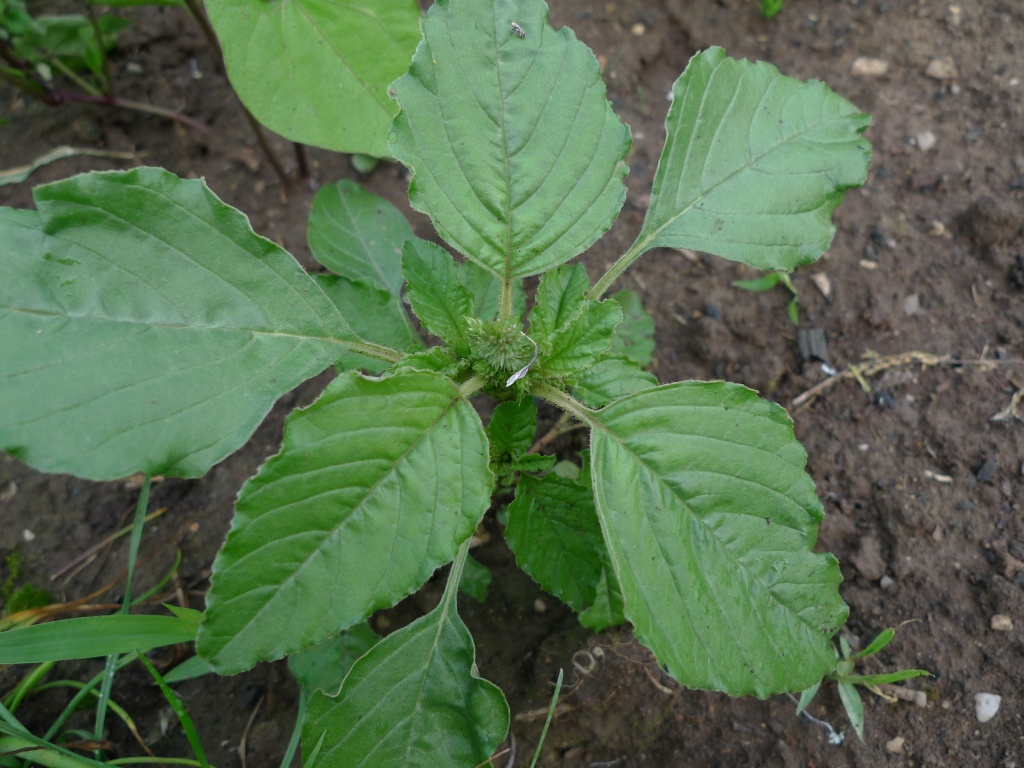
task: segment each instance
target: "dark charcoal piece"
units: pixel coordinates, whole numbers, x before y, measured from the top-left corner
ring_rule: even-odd
[[[799,351],[804,361],[817,360],[829,364],[829,355],[825,333],[823,328],[811,328],[803,330],[799,330],[797,336]]]

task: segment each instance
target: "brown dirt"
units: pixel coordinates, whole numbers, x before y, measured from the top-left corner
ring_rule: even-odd
[[[882,629],[913,619],[866,671],[923,666],[936,675],[906,684],[928,694],[925,708],[865,695],[866,740],[830,746],[823,728],[796,716],[787,697],[758,701],[678,689],[625,631],[590,636],[564,608],[515,571],[506,548],[495,542],[477,553],[496,575],[487,604],[462,606],[478,644],[480,671],[503,688],[512,706],[516,766],[529,764],[558,667],[571,683],[545,742],[541,766],[1024,766],[1024,422],[992,420],[1024,385],[1024,9],[1017,0],[791,1],[776,21],[761,20],[754,0],[668,0],[664,2],[551,0],[553,24],[569,24],[601,57],[614,106],[633,131],[629,198],[619,223],[586,257],[595,272],[612,262],[637,232],[663,136],[666,93],[694,50],[720,44],[734,56],[767,60],[793,76],[819,78],[875,117],[868,135],[875,148],[871,179],[840,206],[835,244],[822,262],[794,276],[802,304],[798,330],[787,320],[783,290],[753,296],[730,286],[750,271],[727,262],[665,250],[647,255],[620,282],[641,292],[658,325],[657,374],[662,381],[720,377],[739,381],[786,405],[827,378],[818,361],[802,359],[797,331],[823,330],[830,364],[841,371],[869,356],[926,352],[942,360],[927,366],[908,358],[865,378],[868,393],[847,377],[792,411],[828,514],[821,528],[821,546],[840,557],[851,614],[844,633],[863,645]],[[191,20],[177,9],[145,9],[123,39],[114,61],[124,95],[170,106],[214,126],[207,135],[135,113],[74,106],[46,111],[1,88],[0,169],[18,165],[60,144],[138,151],[143,162],[167,167],[182,176],[205,176],[215,192],[250,215],[255,230],[280,242],[306,264],[305,223],[313,192],[303,183],[282,186],[261,156],[221,73]],[[123,541],[68,581],[48,576],[119,526],[135,502],[134,487],[42,476],[5,457],[0,460],[0,554],[20,553],[20,581],[48,585],[59,597],[76,598],[119,576],[124,560]],[[321,377],[285,397],[249,444],[198,482],[164,481],[154,488],[152,508],[168,507],[145,538],[143,583],[168,571],[180,547],[179,596],[199,605],[210,565],[228,525],[236,489],[276,447],[287,410],[312,399],[327,379]],[[258,703],[247,744],[248,766],[277,765],[290,731],[297,693],[279,663],[230,679],[203,679],[178,686],[216,766],[239,765],[236,748]],[[158,755],[189,755],[182,733],[141,669],[122,674],[114,691]],[[342,157],[309,150],[316,183],[350,176],[406,210],[404,172],[390,165],[361,178]],[[30,207],[30,185],[125,163],[76,157],[44,168],[23,185],[0,188],[0,204]],[[28,701],[18,713],[34,728],[43,728],[65,697],[51,692]],[[850,732],[834,689],[825,688],[809,711]],[[429,606],[435,584],[382,619],[395,627]],[[973,696],[988,691],[1004,697],[997,717],[984,725],[975,719]],[[882,58],[889,70],[876,78],[854,74],[858,56]],[[139,750],[116,722],[110,736],[127,755]],[[98,666],[62,666],[57,674],[84,680]],[[947,80],[928,75],[930,62],[950,58]],[[0,690],[9,690],[21,671],[8,669],[0,677]],[[1011,632],[991,629],[996,613],[1011,617]],[[294,167],[290,145],[274,137],[278,154]],[[826,298],[811,279],[826,274],[832,291]],[[431,234],[425,218],[413,215],[417,233]],[[896,736],[905,740],[899,755],[885,747]]]

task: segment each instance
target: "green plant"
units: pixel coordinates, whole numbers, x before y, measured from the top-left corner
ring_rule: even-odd
[[[781,270],[770,272],[752,280],[737,280],[732,283],[734,287],[757,293],[769,291],[781,283],[788,289],[792,297],[787,306],[787,314],[794,326],[799,324],[799,294],[793,283],[788,271]]]
[[[780,13],[784,4],[784,0],[761,0],[761,11],[764,18],[770,19]]]
[[[867,647],[856,653],[852,653],[848,640],[842,635],[839,639],[839,648],[836,652],[837,663],[834,671],[828,674],[827,678],[836,684],[845,711],[859,738],[864,739],[864,717],[862,701],[856,686],[860,685],[886,700],[893,701],[879,686],[923,676],[930,676],[929,671],[917,669],[900,670],[895,672],[871,675],[857,675],[853,674],[857,662],[878,653],[890,643],[897,631],[893,628],[887,628],[880,633]],[[798,715],[804,711],[818,693],[821,685],[821,680],[802,693],[797,708]]]
[[[30,14],[23,0],[0,0],[0,79],[50,107],[70,103],[91,103],[125,108],[158,115],[208,131],[208,126],[167,109],[121,97],[116,94],[107,54],[115,45],[117,32],[129,24],[128,20],[115,14],[97,15],[91,2],[85,2],[85,13],[35,17]],[[116,0],[103,5],[124,6],[148,4],[177,5],[179,0]]]
[[[375,644],[356,660],[339,687],[310,693],[304,713],[303,749],[321,765],[478,765],[486,762],[508,729],[509,710],[499,689],[477,675],[473,642],[456,609],[471,537],[500,486],[516,485],[507,534],[520,566],[597,628],[628,620],[670,674],[688,686],[761,696],[805,688],[836,668],[831,639],[846,618],[835,558],[811,551],[823,511],[787,414],[739,384],[694,381],[660,385],[643,368],[649,335],[634,295],[606,293],[631,262],[659,247],[700,249],[762,269],[789,270],[819,258],[835,234],[830,218],[845,189],[864,182],[871,149],[861,135],[869,119],[820,83],[787,79],[767,64],[731,60],[718,48],[696,54],[676,84],[648,212],[637,240],[594,284],[575,258],[611,226],[624,200],[630,132],[611,111],[595,57],[570,31],[549,28],[544,2],[447,0],[430,8],[411,68],[389,90],[401,108],[390,132],[390,149],[411,170],[410,201],[468,261],[458,265],[442,247],[416,238],[398,211],[346,181],[320,191],[310,216],[310,248],[333,274],[309,276],[282,248],[254,234],[244,216],[217,199],[205,185],[155,169],[85,175],[35,189],[36,211],[0,209],[5,250],[0,295],[0,446],[40,470],[106,481],[137,472],[196,478],[246,441],[278,396],[334,363],[344,368],[314,403],[287,418],[282,448],[241,489],[231,530],[217,561],[196,649],[214,671],[228,674],[323,643],[415,590],[439,567],[453,562],[438,608]],[[590,431],[590,451],[576,470],[533,452],[537,397],[556,406]],[[403,282],[412,311],[441,345],[424,349],[400,301]],[[470,400],[482,393],[499,401],[486,430]],[[543,275],[524,326],[523,277]]]

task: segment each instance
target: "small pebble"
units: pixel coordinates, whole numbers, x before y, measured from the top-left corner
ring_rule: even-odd
[[[918,147],[923,151],[927,152],[936,146],[937,142],[937,138],[933,132],[928,129],[917,134],[916,139]]]
[[[904,737],[897,736],[885,743],[885,747],[887,751],[893,754],[902,754],[905,741]]]
[[[958,69],[952,57],[948,56],[934,59],[930,61],[926,68],[925,73],[928,77],[939,80],[953,80],[958,78]]]
[[[865,77],[878,77],[886,74],[889,68],[889,63],[882,59],[862,56],[856,58],[853,62],[851,68],[851,72],[854,76]]]
[[[22,533],[23,540],[26,542],[31,542],[35,540],[36,536],[34,532],[29,529],[24,529]]]
[[[542,614],[546,612],[547,608],[546,603],[540,598],[536,598],[533,604],[533,607],[536,612]]]
[[[991,628],[996,631],[1000,631],[1007,632],[1013,629],[1012,619],[1008,616],[1003,614],[996,614],[991,617]]]
[[[644,35],[646,31],[645,25],[641,23],[635,23],[631,28],[631,33],[635,36],[639,37]]]
[[[994,718],[1001,704],[1001,696],[991,693],[983,692],[975,695],[975,709],[978,722],[985,723]]]
[[[895,583],[894,579],[887,575],[883,575],[879,581],[879,585],[881,589],[886,590],[890,589]]]
[[[912,316],[916,314],[920,311],[920,303],[918,294],[911,294],[904,299],[903,306],[903,311],[905,316]]]

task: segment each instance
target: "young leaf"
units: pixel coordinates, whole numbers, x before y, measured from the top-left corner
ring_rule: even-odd
[[[262,124],[291,140],[336,151],[388,157],[387,134],[396,109],[385,93],[388,84],[406,70],[420,37],[418,25],[420,14],[416,0],[353,0],[326,4],[309,0],[291,0],[281,3],[258,0],[207,0],[205,7],[222,47],[229,78],[242,102]]]
[[[509,507],[506,541],[515,554],[517,564],[546,590],[579,612],[593,605],[599,579],[602,573],[604,544],[590,488],[552,473],[539,480],[526,474],[520,478],[515,499]]]
[[[435,768],[439,766],[483,766],[509,730],[509,708],[500,690],[477,674],[472,636],[457,614],[456,597],[460,574],[454,572],[440,604],[430,613],[386,637],[355,663],[336,699],[318,693],[311,699],[303,724],[303,743],[306,750],[323,738],[317,765],[323,768],[370,768],[387,765],[408,768]]]
[[[439,337],[455,349],[464,353],[469,349],[469,333],[466,318],[471,315],[473,299],[468,290],[460,283],[455,263],[447,251],[437,245],[417,238],[405,243],[402,260],[403,270],[408,283],[407,298],[414,312],[428,332]]]
[[[592,467],[595,499],[610,556],[625,599],[626,613],[638,635],[676,679],[688,686],[763,697],[778,692],[805,689],[835,668],[836,658],[830,640],[848,613],[838,594],[839,570],[834,557],[811,552],[822,510],[805,467],[806,454],[793,435],[792,424],[782,407],[763,401],[743,386],[725,383],[686,382],[647,389],[614,402],[593,418]]]
[[[861,741],[863,741],[864,727],[864,723],[863,704],[859,693],[853,684],[840,680],[837,684],[840,699],[847,713],[849,719]]]
[[[240,492],[232,529],[216,561],[205,621],[197,642],[197,651],[221,673],[234,673],[309,646],[395,602],[419,587],[435,569],[454,558],[459,543],[468,538],[488,507],[492,481],[487,463],[488,447],[478,415],[448,379],[431,373],[405,373],[373,380],[352,373],[340,375],[311,407],[294,413],[288,419],[281,453],[270,459]]]
[[[645,309],[641,299],[635,292],[628,290],[621,290],[608,298],[621,306],[624,318],[615,331],[610,350],[611,355],[626,357],[642,368],[651,365],[655,345],[654,336],[655,330],[654,319]]]
[[[541,278],[536,295],[536,303],[530,314],[530,333],[541,347],[548,348],[547,341],[556,334],[570,327],[583,311],[586,291],[590,288],[589,278],[582,264],[562,266],[547,273]]]
[[[242,214],[222,202],[199,180],[185,181],[161,169],[139,168],[127,172],[86,174],[35,189],[38,212],[0,209],[0,241],[5,242],[0,301],[0,447],[42,471],[70,473],[93,480],[111,480],[137,472],[197,478],[245,442],[279,396],[328,366],[357,336],[294,259],[277,245],[255,234]]]
[[[459,281],[472,293],[474,305],[473,312],[476,317],[482,320],[488,320],[493,318],[498,314],[500,298],[500,281],[495,275],[472,262],[466,261],[458,264],[458,273]],[[521,282],[517,281],[513,287],[513,316],[521,319],[525,312],[525,296]]]
[[[442,0],[431,7],[423,24],[424,39],[417,50],[410,71],[391,86],[401,108],[392,129],[391,150],[414,172],[409,195],[413,207],[429,215],[443,238],[470,259],[506,281],[541,272],[566,261],[590,246],[613,222],[624,200],[625,155],[630,143],[629,132],[610,109],[597,60],[567,27],[555,32],[547,23],[547,8],[543,0],[523,0],[515,3],[474,0]]]
[[[762,269],[791,269],[816,260],[827,250],[835,231],[830,218],[846,189],[865,183],[871,146],[861,135],[870,119],[818,81],[801,82],[781,75],[771,64],[729,59],[719,47],[696,54],[673,87],[673,102],[666,121],[667,139],[654,181],[650,206],[641,232],[631,251],[636,256],[653,247],[686,248],[708,252]]]
[[[802,692],[797,706],[796,713],[799,716],[808,706],[819,691],[822,681],[819,681]]]
[[[610,300],[605,302],[587,301],[577,319],[564,330],[556,333],[538,359],[536,367],[537,372],[550,376],[570,377],[593,366],[608,351],[616,326],[622,321],[622,311],[618,304]]]
[[[536,429],[537,408],[532,396],[519,401],[509,401],[495,406],[487,430],[492,462],[506,462],[527,453],[533,442]]]
[[[737,280],[732,282],[732,286],[748,291],[758,293],[769,291],[779,284],[783,273],[775,271],[764,274],[756,279],[744,280]]]
[[[420,337],[412,327],[399,297],[388,292],[365,280],[351,280],[335,275],[316,274],[311,276],[357,334],[365,340],[403,351],[414,351],[423,347]],[[344,351],[336,358],[336,365],[343,370],[364,369],[376,374],[386,369],[388,363],[354,352]]]
[[[598,360],[595,364],[579,372],[576,376],[574,391],[582,402],[587,406],[595,409],[603,407],[614,400],[637,391],[656,386],[657,381],[654,375],[642,369],[633,361],[619,357],[607,357]]]
[[[332,272],[353,281],[364,280],[375,284],[396,298],[400,296],[404,280],[402,270],[402,250],[405,243],[416,236],[403,214],[386,200],[363,189],[350,180],[343,180],[320,188],[314,199],[308,222],[308,242],[315,258]]]

